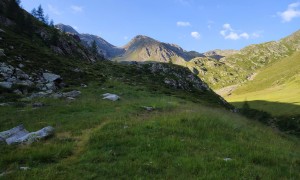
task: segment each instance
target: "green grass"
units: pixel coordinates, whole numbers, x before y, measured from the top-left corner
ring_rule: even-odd
[[[300,53],[298,52],[291,56],[283,59],[260,70],[254,80],[247,83],[238,88],[232,95],[225,97],[226,100],[233,103],[237,105],[246,100],[249,101],[250,106],[257,109],[264,110],[276,116],[281,115],[291,115],[300,114],[300,65],[299,61]],[[288,105],[283,108],[283,104],[290,104],[290,106]]]
[[[298,140],[284,135],[254,121],[249,120],[220,108],[207,107],[200,103],[195,103],[190,100],[176,97],[153,91],[142,85],[131,86],[115,80],[107,81],[103,84],[93,83],[87,88],[79,88],[82,92],[81,97],[72,103],[62,99],[40,99],[48,106],[38,109],[33,109],[29,106],[21,108],[13,107],[0,107],[0,131],[8,129],[17,125],[23,123],[28,130],[34,131],[48,125],[54,126],[56,130],[55,137],[27,146],[11,146],[1,145],[0,152],[0,172],[11,171],[5,178],[12,179],[79,179],[131,179],[227,179],[299,179],[300,161],[300,145]],[[106,92],[115,93],[121,95],[121,100],[116,102],[102,100],[101,94]],[[152,112],[145,111],[141,106],[152,106],[157,109]],[[31,170],[23,171],[17,169],[21,166],[29,166]],[[224,161],[223,158],[232,158],[232,161]]]

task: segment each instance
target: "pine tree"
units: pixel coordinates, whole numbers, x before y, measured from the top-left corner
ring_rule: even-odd
[[[44,11],[41,5],[39,5],[37,11],[36,9],[35,13],[33,13],[34,16],[41,21],[41,22],[46,23],[44,13]]]
[[[37,11],[35,7],[31,12],[31,14],[35,17],[37,17]]]
[[[54,20],[53,22],[52,18],[49,24],[50,27],[54,27]]]

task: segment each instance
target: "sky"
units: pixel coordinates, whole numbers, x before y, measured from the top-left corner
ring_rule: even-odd
[[[21,6],[26,10],[30,12],[41,4],[46,14],[53,20],[55,24],[60,23],[72,26],[80,33],[87,33],[97,35],[116,46],[123,46],[137,35],[145,35],[160,41],[179,45],[184,49],[189,51],[194,50],[200,52],[204,52],[215,49],[241,49],[248,45],[260,43],[280,39],[291,34],[300,29],[300,0],[21,0]]]

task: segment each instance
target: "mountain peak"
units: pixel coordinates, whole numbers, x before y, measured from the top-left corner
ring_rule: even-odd
[[[64,32],[66,32],[78,35],[79,34],[72,26],[63,24],[62,23],[58,23],[60,24],[55,25],[56,28]]]

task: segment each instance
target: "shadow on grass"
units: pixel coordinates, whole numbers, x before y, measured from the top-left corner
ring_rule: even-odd
[[[300,105],[289,103],[273,102],[260,100],[256,100],[254,101],[247,101],[250,107],[250,108],[264,111],[269,113],[276,117],[279,116],[288,116],[290,117],[295,116],[299,116],[300,114]],[[231,102],[232,105],[238,108],[241,108],[244,104],[246,102]]]
[[[270,125],[274,125],[279,129],[287,133],[296,135],[296,136],[300,137],[300,106],[298,105],[286,103],[273,102],[263,101],[246,101],[242,102],[238,102],[230,103],[233,105],[238,108],[240,114],[241,114],[251,119],[257,120],[265,124]]]

